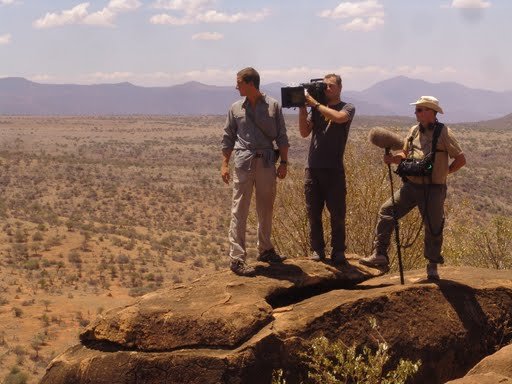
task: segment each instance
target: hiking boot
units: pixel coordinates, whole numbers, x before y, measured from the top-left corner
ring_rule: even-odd
[[[256,271],[255,271],[254,267],[252,267],[246,264],[244,260],[235,259],[231,261],[230,267],[231,271],[240,276],[244,276],[249,277],[254,276]]]
[[[287,258],[284,256],[278,255],[272,247],[272,249],[271,249],[261,252],[257,258],[258,261],[270,263],[282,263]]]
[[[440,279],[437,269],[437,263],[433,263],[431,262],[429,263],[428,263],[426,268],[427,274],[427,279],[433,281],[439,281]]]
[[[364,265],[367,266],[376,268],[383,267],[387,267],[389,263],[387,256],[381,254],[375,253],[374,253],[370,256],[366,257],[359,260],[359,263]]]
[[[332,263],[339,266],[348,265],[348,261],[346,259],[344,251],[335,251],[331,256]]]
[[[325,254],[324,250],[319,250],[321,251],[313,251],[312,255],[308,258],[309,260],[317,262],[326,260],[325,259]]]

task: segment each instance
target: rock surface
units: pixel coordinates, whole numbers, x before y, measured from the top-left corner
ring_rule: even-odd
[[[273,369],[282,368],[289,373],[288,383],[298,382],[301,368],[296,355],[311,338],[324,335],[330,339],[340,338],[348,345],[374,344],[369,317],[376,318],[381,333],[391,347],[392,363],[401,358],[422,359],[422,365],[414,383],[440,383],[463,376],[472,366],[495,350],[496,346],[511,339],[510,329],[499,325],[512,324],[512,271],[495,271],[471,268],[444,267],[440,269],[442,280],[436,284],[425,281],[425,271],[406,271],[406,285],[400,285],[398,274],[379,276],[382,272],[360,266],[354,257],[350,259],[352,266],[339,268],[306,260],[291,260],[282,265],[258,266],[258,275],[253,278],[238,277],[230,272],[221,272],[204,277],[190,285],[157,291],[142,297],[133,305],[109,311],[94,322],[81,334],[81,343],[53,359],[41,384],[88,383],[145,384],[170,383],[270,383]]]
[[[502,348],[497,352],[485,358],[469,371],[466,377],[448,382],[451,384],[477,384],[494,383],[512,383],[512,344]]]

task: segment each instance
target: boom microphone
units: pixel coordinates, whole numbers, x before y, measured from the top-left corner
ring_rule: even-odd
[[[404,145],[404,141],[402,137],[395,133],[380,127],[375,127],[370,130],[369,135],[369,141],[373,144],[381,148],[385,148],[387,150],[398,150],[403,149]]]

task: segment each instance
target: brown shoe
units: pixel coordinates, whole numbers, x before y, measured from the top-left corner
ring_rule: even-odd
[[[377,268],[382,267],[387,267],[389,263],[388,258],[384,255],[375,253],[370,256],[362,258],[359,261],[360,264],[362,264],[366,266]]]
[[[284,256],[278,255],[273,248],[260,253],[260,254],[257,258],[258,261],[270,263],[282,263],[287,258]]]
[[[237,260],[232,260],[230,266],[231,271],[240,276],[250,277],[254,276],[256,272],[254,268],[246,264],[243,260]]]
[[[437,263],[433,263],[431,262],[429,263],[428,263],[426,268],[427,274],[427,279],[431,281],[439,281],[440,279],[437,268]]]

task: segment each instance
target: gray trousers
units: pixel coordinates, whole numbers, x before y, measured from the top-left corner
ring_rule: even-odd
[[[441,249],[443,241],[444,213],[444,204],[447,188],[445,184],[434,184],[428,185],[416,184],[409,182],[405,182],[401,188],[394,194],[397,219],[400,219],[414,208],[418,207],[423,220],[425,234],[424,239],[424,257],[431,262],[438,263],[442,263]],[[386,255],[390,244],[391,235],[394,229],[393,208],[391,197],[380,209],[378,221],[375,232],[374,248],[379,254]]]
[[[235,168],[233,178],[233,192],[230,229],[228,234],[230,245],[230,250],[229,255],[231,259],[245,260],[246,256],[246,233],[247,221],[253,189],[255,190],[256,209],[258,220],[258,239],[257,248],[260,253],[273,248],[271,240],[271,234],[273,210],[273,206],[276,194],[276,170],[274,165],[267,168],[264,167],[264,162],[262,158],[254,158],[251,165],[251,169],[247,171],[240,168]]]

